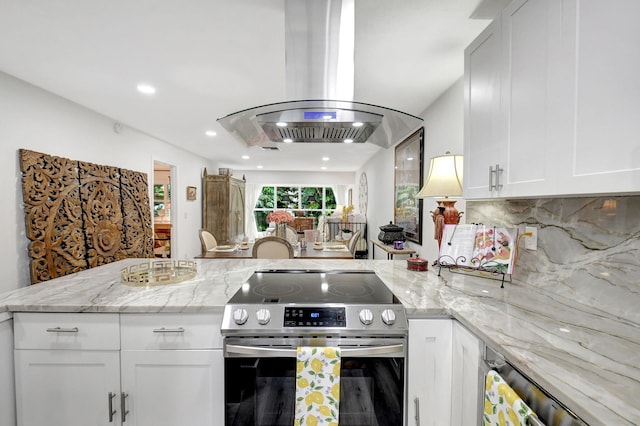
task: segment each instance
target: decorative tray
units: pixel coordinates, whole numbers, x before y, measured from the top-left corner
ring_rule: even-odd
[[[170,284],[182,282],[194,278],[197,274],[197,263],[193,260],[171,260],[165,259],[163,260],[151,260],[132,265],[121,270],[121,280],[124,284],[134,286],[149,286]]]

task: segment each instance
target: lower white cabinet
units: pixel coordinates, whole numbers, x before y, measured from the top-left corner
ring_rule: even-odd
[[[120,378],[119,323],[118,314],[79,314],[17,313],[14,317],[15,377],[17,426],[33,426],[42,425],[61,426],[118,425]]]
[[[124,397],[125,425],[138,426],[175,426],[180,425],[201,426],[224,425],[224,364],[220,331],[221,314],[131,314],[121,316],[122,344],[121,360],[122,390]]]
[[[453,321],[453,346],[452,397],[451,425],[472,426],[480,424],[482,418],[480,414],[480,402],[483,396],[482,389],[482,377],[480,365],[482,355],[483,343],[473,334],[457,321]]]
[[[194,350],[188,351],[176,350],[136,351],[122,350],[122,389],[126,396],[125,400],[126,425],[147,426],[176,426],[180,425],[199,426],[224,425],[224,393],[222,376],[223,366],[222,350]]]
[[[19,313],[14,315],[16,398],[18,426],[155,425],[224,425],[224,370],[220,331],[221,314],[99,314]]]
[[[407,392],[407,399],[406,422],[407,426],[451,425],[451,388],[452,366],[452,327],[453,319],[410,319],[409,325]]]
[[[15,415],[14,369],[13,344],[13,323],[10,316],[6,313],[0,313],[0,361],[0,392],[0,425],[14,426],[16,424]]]
[[[80,351],[60,350],[30,350],[22,349],[15,352],[17,419],[19,426],[31,426],[44,425],[61,426],[118,425],[120,395],[119,364],[119,351],[94,351],[84,350]],[[110,415],[109,404],[112,410]]]

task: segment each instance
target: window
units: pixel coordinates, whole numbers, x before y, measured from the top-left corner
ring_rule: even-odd
[[[170,184],[153,184],[154,206],[154,218],[163,218],[168,212],[168,207],[170,204]]]
[[[331,214],[336,208],[336,202],[334,193],[332,187],[310,187],[288,186],[264,186],[260,196],[254,208],[254,215],[258,231],[263,231],[268,228],[267,215],[274,210],[289,210],[294,216],[311,217],[317,218],[322,215]]]

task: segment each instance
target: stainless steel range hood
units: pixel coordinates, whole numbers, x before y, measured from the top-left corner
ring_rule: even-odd
[[[369,142],[386,148],[393,145],[408,135],[421,125],[423,119],[391,108],[353,101],[354,76],[354,47],[355,7],[354,0],[285,0],[286,96],[293,100],[254,107],[219,118],[218,122],[228,131],[251,146],[270,142],[319,143]]]

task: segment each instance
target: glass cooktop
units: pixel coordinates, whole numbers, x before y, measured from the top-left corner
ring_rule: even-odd
[[[394,304],[399,302],[388,288],[373,271],[353,270],[326,271],[318,270],[257,270],[242,287],[230,300],[229,304],[310,303],[316,304],[327,303],[366,304]]]

